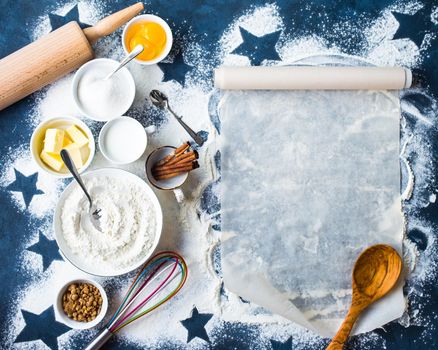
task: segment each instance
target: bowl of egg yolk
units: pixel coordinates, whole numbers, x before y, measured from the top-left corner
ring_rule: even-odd
[[[138,45],[142,45],[144,49],[142,53],[137,56],[134,60],[141,64],[149,65],[157,63],[163,60],[169,54],[173,41],[173,37],[169,26],[163,19],[157,16],[149,14],[146,14],[135,17],[127,23],[123,31],[122,40],[124,51],[128,54]]]

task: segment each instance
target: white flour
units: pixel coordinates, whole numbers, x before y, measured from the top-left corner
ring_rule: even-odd
[[[89,203],[83,192],[78,185],[67,197],[63,205],[61,213],[61,222],[63,234],[67,244],[73,253],[79,258],[99,268],[112,268],[118,270],[131,265],[143,259],[150,250],[153,244],[157,224],[154,207],[149,195],[137,185],[124,179],[105,177],[94,177],[85,183],[94,203],[102,211],[101,224],[102,232],[98,231],[89,220]]]

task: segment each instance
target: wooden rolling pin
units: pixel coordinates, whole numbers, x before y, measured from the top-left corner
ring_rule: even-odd
[[[408,69],[400,67],[339,66],[241,66],[239,67],[220,67],[215,70],[215,85],[217,88],[230,90],[397,90],[411,87],[412,81],[412,72]]]
[[[0,110],[1,110],[77,68],[94,57],[94,52],[91,45],[100,38],[110,34],[142,11],[144,7],[142,3],[136,3],[99,21],[95,26],[82,30],[76,21],[70,22],[36,41],[0,60],[0,75],[1,79],[0,90]]]

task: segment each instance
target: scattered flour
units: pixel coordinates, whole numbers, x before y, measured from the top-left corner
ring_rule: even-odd
[[[431,15],[431,21],[436,25],[438,25],[438,6],[437,6],[433,8]]]
[[[405,188],[403,192],[402,191],[401,199],[404,200],[409,200],[411,197],[413,192],[414,186],[414,174],[412,170],[412,168],[409,162],[406,158],[405,155],[406,147],[412,138],[412,134],[405,142],[402,147],[402,149],[400,153],[400,158],[403,162],[407,170],[408,178],[408,180]]]
[[[256,342],[254,350],[270,347],[269,339],[275,339],[284,342],[292,335],[295,349],[305,349],[323,346],[320,338],[296,325],[270,314],[226,291],[220,293],[221,281],[212,268],[211,251],[218,243],[219,237],[210,228],[210,218],[199,211],[199,199],[204,188],[217,177],[212,160],[214,154],[216,131],[209,121],[208,104],[211,84],[207,83],[211,68],[211,52],[203,52],[200,45],[189,41],[182,49],[185,63],[193,67],[186,75],[185,86],[173,81],[163,82],[163,73],[157,65],[145,67],[130,63],[129,67],[136,81],[137,93],[133,108],[127,113],[139,119],[146,127],[152,122],[147,115],[160,116],[162,120],[156,133],[150,136],[146,153],[138,162],[121,167],[143,177],[145,156],[156,147],[165,144],[175,145],[188,139],[176,122],[156,111],[146,99],[151,87],[162,89],[171,99],[171,106],[194,128],[208,131],[209,139],[201,154],[201,170],[192,173],[183,189],[188,197],[181,207],[175,201],[171,192],[156,192],[165,213],[162,240],[158,249],[172,249],[176,246],[189,263],[189,280],[180,295],[157,312],[123,330],[120,336],[126,342],[134,341],[145,346],[158,347],[167,340],[180,342],[185,346],[188,332],[178,322],[188,317],[195,304],[199,311],[225,315],[257,326],[255,331],[247,331]],[[401,144],[407,144],[403,154],[411,166],[416,179],[412,198],[404,200],[404,210],[409,219],[408,230],[421,232],[427,238],[427,247],[421,253],[409,239],[405,239],[405,250],[416,266],[409,277],[407,290],[411,307],[406,324],[429,325],[423,315],[425,301],[421,295],[422,285],[436,277],[438,269],[438,250],[433,228],[418,212],[435,201],[436,195],[430,195],[435,171],[430,161],[432,151],[429,140],[434,134],[430,131],[437,128],[436,105],[424,111],[406,100],[408,94],[402,94],[403,119],[413,119],[416,124],[415,128],[402,119],[403,134]],[[57,287],[68,279],[84,275],[67,263],[55,262],[42,273],[41,257],[25,249],[19,259],[22,273],[29,277],[28,282],[17,290],[16,303],[7,310],[10,319],[6,346],[10,346],[25,325],[19,309],[40,313],[53,303]],[[422,59],[422,49],[406,39],[391,40],[399,25],[390,11],[412,14],[423,6],[418,1],[400,2],[387,9],[373,22],[367,24],[362,28],[366,41],[359,56],[375,65],[401,65],[411,68],[418,67]],[[237,65],[249,65],[248,58],[230,53],[241,43],[240,26],[259,36],[286,28],[276,4],[268,4],[263,6],[252,8],[235,19],[224,32],[213,54],[214,58],[222,64]],[[78,115],[70,93],[72,73],[36,94],[35,105],[28,122],[35,126],[44,119],[61,115]],[[341,54],[342,50],[316,35],[296,36],[282,32],[276,48],[284,65],[311,55]],[[33,197],[28,209],[30,217],[44,221],[37,226],[50,238],[54,237],[51,231],[51,213],[65,182],[39,172],[37,186],[45,193]],[[14,168],[28,176],[38,170],[31,161],[27,146],[11,152],[3,165],[3,173],[0,177],[0,185],[5,186],[14,181]],[[96,56],[120,59],[123,54],[119,40],[119,32],[100,41],[96,47]],[[81,21],[92,24],[105,15],[102,3],[96,0],[78,2]],[[103,280],[105,287],[111,291],[111,308],[114,309],[133,276],[123,276],[115,279]],[[228,322],[214,317],[206,328],[214,344],[227,339]],[[48,16],[44,15],[27,24],[33,29],[31,37],[35,39],[51,31]],[[77,336],[89,338],[92,334],[73,330],[58,338],[58,344],[71,349]],[[67,3],[54,3],[49,11],[64,15],[77,3],[72,1]],[[377,335],[372,334],[359,337],[364,348],[376,348]],[[26,209],[21,193],[10,192],[15,206],[22,212]],[[97,151],[92,168],[111,166]],[[42,342],[13,344],[17,348],[45,348]],[[32,231],[28,241],[23,242],[23,250],[37,241],[39,231]],[[196,338],[190,344],[190,348],[205,348],[205,343]],[[102,124],[86,120],[96,136]],[[344,30],[357,27],[357,23],[347,23],[341,28],[329,28],[325,30]],[[438,10],[436,6],[430,18],[436,23]],[[413,135],[412,140],[406,143],[406,135]],[[414,91],[421,94],[430,99],[423,91]],[[53,286],[47,294],[47,285]]]
[[[7,186],[16,180],[14,169],[26,176],[38,173],[38,178],[35,187],[44,193],[34,195],[27,209],[23,196],[21,192],[9,192],[15,205],[19,212],[29,211],[34,218],[41,218],[50,215],[57,202],[58,196],[63,186],[63,181],[55,178],[50,174],[40,171],[38,167],[31,158],[29,147],[26,145],[10,152],[10,157],[3,166],[3,171],[0,177],[0,186]]]
[[[76,4],[78,6],[79,16],[82,23],[89,24],[94,24],[103,17],[102,5],[98,0],[80,1],[73,1],[75,0],[66,2],[60,1],[55,1],[53,5],[53,9],[48,10],[52,13],[62,16],[66,15]],[[30,23],[33,29],[31,33],[31,37],[33,41],[36,40],[51,31],[51,27],[49,18],[46,14],[35,19],[35,23]]]
[[[219,47],[218,54],[222,65],[249,65],[249,60],[247,57],[243,56],[228,54],[240,45],[242,41],[239,26],[257,36],[262,36],[269,33],[284,29],[283,21],[279,13],[278,5],[273,4],[269,4],[248,11],[230,24],[219,41]],[[282,58],[281,47],[276,47]]]
[[[73,73],[72,73],[58,80],[45,89],[38,93],[37,102],[37,106],[34,108],[33,119],[34,128],[38,123],[47,119],[62,116],[76,116],[80,114],[74,102],[73,96],[71,93],[71,88],[73,77]],[[61,104],[58,102],[62,100]]]

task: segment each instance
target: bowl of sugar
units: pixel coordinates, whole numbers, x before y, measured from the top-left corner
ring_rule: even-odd
[[[129,70],[125,67],[121,68],[118,72],[107,79],[105,78],[120,64],[117,61],[105,58],[99,58],[88,62],[82,66],[74,75],[72,86],[73,98],[78,109],[85,116],[96,121],[107,121],[123,115],[131,106],[135,97],[135,82]]]

